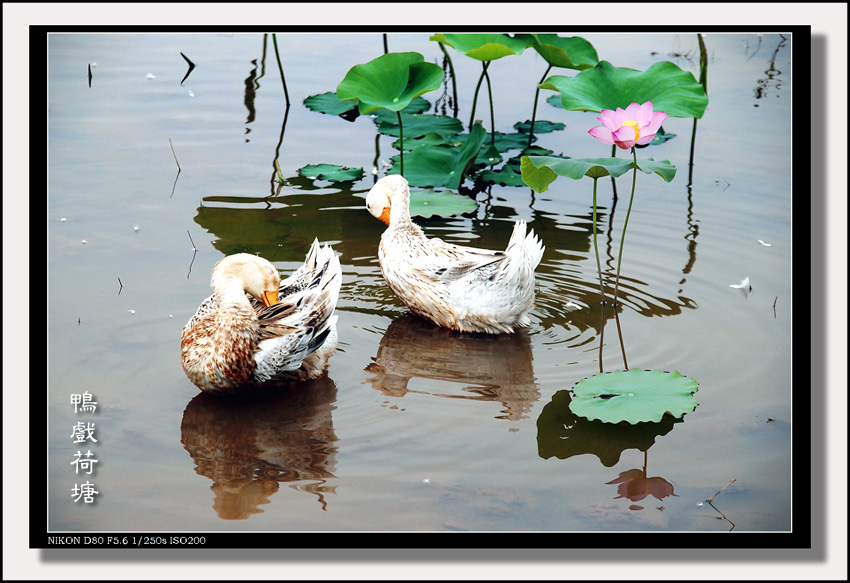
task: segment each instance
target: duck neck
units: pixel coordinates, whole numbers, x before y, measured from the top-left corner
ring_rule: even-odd
[[[215,291],[222,306],[232,306],[251,309],[251,304],[244,290],[243,282],[237,278],[229,277],[221,280],[216,284]]]
[[[409,224],[411,221],[409,209],[409,196],[405,191],[400,191],[392,199],[390,213],[390,227],[397,227]]]

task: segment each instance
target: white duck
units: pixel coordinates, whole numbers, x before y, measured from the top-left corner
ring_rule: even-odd
[[[447,243],[437,238],[426,238],[421,228],[411,221],[409,211],[409,188],[407,180],[399,175],[389,175],[376,182],[366,197],[367,208],[371,214],[389,225],[381,237],[378,253],[380,265],[384,278],[392,292],[415,313],[441,326],[462,332],[507,333],[530,324],[529,312],[534,305],[535,285],[534,271],[541,260],[545,248],[531,230],[526,236],[526,225],[523,220],[516,223],[505,251],[484,250]]]
[[[181,346],[183,369],[191,381],[202,390],[208,392],[230,392],[245,386],[258,385],[270,380],[302,380],[320,376],[336,346],[336,316],[334,312],[340,291],[342,275],[339,260],[329,245],[319,248],[318,240],[314,240],[303,265],[281,283],[279,271],[267,260],[245,253],[231,255],[219,261],[213,269],[211,283],[214,293],[203,302],[183,330]]]

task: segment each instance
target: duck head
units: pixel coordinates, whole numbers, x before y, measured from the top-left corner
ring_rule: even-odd
[[[367,195],[366,200],[367,209],[372,215],[389,226],[391,214],[406,212],[409,201],[409,189],[407,180],[400,175],[388,175],[376,182]]]
[[[277,304],[280,282],[280,274],[273,264],[262,258],[246,253],[239,253],[226,257],[218,262],[212,272],[211,286],[217,291],[238,281],[244,291],[256,298],[266,307]]]

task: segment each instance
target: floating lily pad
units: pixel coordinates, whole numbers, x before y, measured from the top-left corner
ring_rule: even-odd
[[[619,462],[622,452],[629,448],[645,452],[654,444],[657,437],[668,434],[683,419],[676,419],[666,414],[659,423],[640,423],[632,425],[625,423],[605,423],[598,421],[592,421],[576,415],[571,409],[572,398],[567,390],[559,390],[552,397],[551,401],[544,406],[537,420],[537,432],[538,454],[543,459],[554,457],[562,460],[579,455],[591,454],[597,456],[604,466],[613,467]]]
[[[413,190],[410,194],[410,215],[428,218],[435,216],[444,217],[454,216],[474,212],[477,208],[477,202],[471,198],[448,191],[436,191],[428,189],[425,190]]]
[[[649,144],[641,145],[636,145],[636,147],[640,149],[646,147],[659,145],[664,143],[667,141],[676,137],[676,134],[667,133],[662,126],[656,133],[652,140]]]
[[[498,149],[494,145],[490,145],[488,148],[479,150],[478,156],[476,158],[474,163],[477,165],[492,166],[502,163],[503,159]]]
[[[561,37],[555,34],[532,34],[535,50],[553,67],[581,70],[593,67],[598,63],[598,55],[592,44],[582,37]]]
[[[624,421],[633,424],[644,422],[660,422],[663,416],[668,413],[676,419],[696,409],[697,403],[692,394],[698,390],[697,382],[684,376],[677,371],[665,372],[658,370],[647,371],[639,369],[633,369],[628,371],[617,371],[609,373],[602,373],[579,381],[572,389],[573,396],[569,406],[572,412],[579,416],[592,420],[597,420],[607,423],[617,423]]]
[[[325,180],[337,182],[359,180],[364,174],[363,168],[348,168],[341,166],[326,164],[319,164],[315,165],[308,165],[298,169],[298,173],[305,177],[317,180]]]
[[[507,56],[520,54],[535,41],[528,35],[522,35],[510,36],[503,34],[455,33],[449,34],[434,34],[429,39],[449,46],[471,58],[482,61],[492,61]]]
[[[527,133],[504,133],[496,131],[494,135],[495,138],[494,143],[495,146],[500,152],[504,152],[508,150],[517,149],[521,150],[528,147],[529,138]],[[532,140],[532,142],[537,141],[536,135]]]
[[[474,124],[472,131],[468,137],[459,146],[453,147],[439,145],[435,146],[424,146],[411,150],[405,157],[404,176],[412,186],[431,187],[445,187],[456,191],[462,182],[464,174],[467,168],[476,158],[486,136],[486,130],[479,124]],[[399,174],[399,165],[394,163],[388,174]],[[394,162],[398,157],[393,157]]]
[[[480,173],[478,177],[487,182],[513,187],[520,186],[525,186],[521,174],[517,173],[512,165],[506,164],[499,170],[486,170]]]
[[[453,142],[451,137],[447,137],[433,132],[424,135],[409,139],[406,135],[403,146],[406,151],[407,151],[424,146],[436,146],[438,145],[449,146],[459,145]],[[395,140],[392,145],[397,149],[401,149],[401,140]]]
[[[559,94],[555,94],[557,95],[553,95],[546,99],[546,102],[555,107],[563,110],[565,108]]]
[[[643,72],[632,69],[615,67],[607,61],[601,61],[595,67],[582,71],[573,77],[561,76],[551,76],[539,87],[560,91],[563,108],[573,111],[592,111],[599,112],[603,109],[625,108],[633,102],[643,103],[652,100],[654,111],[661,111],[673,117],[702,117],[708,102],[703,86],[689,73],[668,60],[656,63]]]
[[[410,114],[419,114],[428,110],[431,105],[429,101],[421,97],[414,97],[406,107],[401,110],[401,115]],[[397,122],[396,112],[384,109],[371,113],[376,117],[376,124],[388,119],[394,122]]]
[[[421,54],[412,52],[388,53],[366,63],[352,67],[337,88],[337,97],[343,101],[358,101],[360,113],[364,114],[382,108],[395,112],[405,109],[412,100],[426,92],[438,89],[442,83],[444,75],[442,68],[432,63],[426,62]]]
[[[543,120],[536,120],[534,124],[534,134],[547,133],[563,130],[566,127],[564,123],[558,122],[554,122]],[[524,122],[517,122],[513,127],[519,132],[527,136],[528,134],[531,127],[531,120],[527,120]],[[526,145],[527,143],[527,137],[526,138]]]
[[[346,119],[351,120],[359,115],[357,104],[350,101],[341,101],[334,92],[326,92],[328,93],[306,97],[303,104],[310,110],[325,114],[341,116]]]
[[[420,137],[431,133],[435,133],[444,136],[449,136],[463,132],[463,123],[456,118],[445,116],[439,116],[431,114],[402,114],[403,131],[405,140]],[[397,116],[382,118],[377,129],[383,134],[396,137],[400,136]]]

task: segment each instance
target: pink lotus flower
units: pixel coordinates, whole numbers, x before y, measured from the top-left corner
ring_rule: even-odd
[[[644,145],[650,143],[668,114],[661,112],[653,112],[653,103],[649,101],[641,105],[634,101],[624,110],[618,107],[616,111],[610,110],[602,110],[601,115],[598,119],[603,125],[592,128],[589,132],[592,136],[608,144],[613,144],[622,149],[629,149],[636,145]]]

